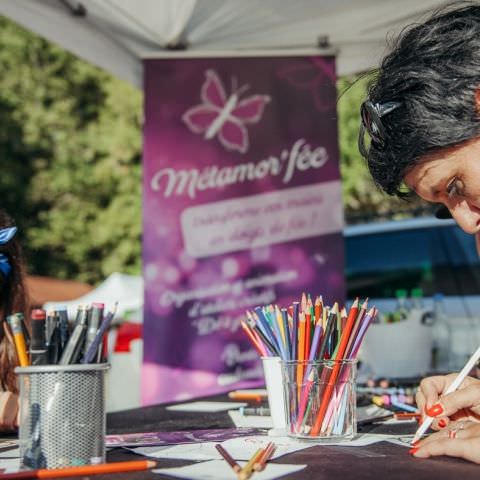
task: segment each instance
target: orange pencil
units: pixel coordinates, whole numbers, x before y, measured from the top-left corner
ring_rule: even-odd
[[[241,321],[241,325],[244,330],[254,345],[261,356],[267,356],[267,353],[256,333],[252,330],[250,328],[245,322]]]
[[[314,312],[315,324],[317,324],[317,323],[320,318],[322,314],[322,309],[323,303],[321,297],[317,297],[315,301],[314,308]]]
[[[132,461],[109,463],[69,467],[54,469],[45,469],[29,470],[12,473],[0,474],[0,480],[57,478],[79,476],[85,476],[99,474],[118,473],[123,472],[145,470],[155,467],[157,463],[156,461],[142,460],[137,461]]]
[[[261,456],[257,459],[253,466],[253,470],[256,471],[263,471],[265,468],[267,462],[271,457],[275,451],[276,447],[271,441],[264,449]]]
[[[305,338],[306,322],[305,315],[302,311],[299,315],[298,340],[297,354],[297,358],[299,362],[297,366],[297,383],[298,395],[300,396],[301,387],[304,374],[304,364],[302,363],[305,359]]]
[[[236,391],[232,391],[228,393],[228,397],[233,400],[246,401],[254,401],[261,402],[267,398],[267,395],[266,391],[255,390],[251,391],[245,390],[240,390]]]
[[[340,368],[340,363],[336,362],[334,366],[323,395],[319,410],[313,426],[310,435],[315,436],[319,433],[330,399]],[[358,311],[358,298],[357,298],[350,309],[346,325],[341,337],[337,354],[334,360],[339,360],[343,359],[354,323],[356,319]]]

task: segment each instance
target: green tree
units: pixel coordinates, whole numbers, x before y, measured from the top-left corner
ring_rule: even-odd
[[[359,113],[361,104],[366,97],[367,87],[369,78],[365,76],[359,77],[343,77],[339,79],[337,86],[339,94],[339,100],[337,105],[339,121],[340,166],[342,177],[342,189],[345,213],[347,223],[369,220],[374,217],[403,218],[420,213],[427,214],[432,211],[424,202],[417,198],[401,199],[387,195],[376,186],[368,171],[365,160],[361,156],[357,146],[360,123]]]
[[[116,270],[134,273],[140,273],[141,191],[141,169],[140,165],[142,96],[140,91],[5,19],[0,17],[0,64],[3,74],[0,78],[0,156],[2,205],[15,217],[24,235],[24,242],[30,272],[62,278],[73,278],[94,283]]]

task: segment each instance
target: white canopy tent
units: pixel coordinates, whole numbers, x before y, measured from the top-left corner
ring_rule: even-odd
[[[386,48],[386,38],[398,32],[406,25],[419,20],[432,10],[448,2],[435,0],[310,0],[0,0],[0,13],[140,88],[142,84],[142,58],[160,56],[173,49],[175,57],[185,54],[214,55],[220,51],[230,54],[252,52],[258,55],[262,49],[270,54],[291,53],[308,50],[320,52],[326,48],[337,55],[338,75],[350,74],[375,67]]]
[[[93,290],[82,296],[74,300],[66,302],[48,302],[43,307],[47,310],[56,309],[59,305],[66,306],[68,310],[70,318],[74,318],[78,305],[88,305],[94,302],[100,302],[105,304],[105,309],[109,310],[113,308],[115,303],[118,303],[116,319],[127,319],[136,322],[141,322],[143,319],[142,311],[143,305],[143,277],[114,272],[102,283]]]

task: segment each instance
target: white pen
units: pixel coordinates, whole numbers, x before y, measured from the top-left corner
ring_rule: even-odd
[[[480,358],[480,345],[478,348],[472,355],[466,364],[455,379],[445,391],[444,395],[449,394],[455,391],[461,384]],[[416,432],[414,437],[412,441],[412,444],[416,442],[420,439],[430,426],[434,418],[434,417],[427,416],[424,421],[421,425]]]

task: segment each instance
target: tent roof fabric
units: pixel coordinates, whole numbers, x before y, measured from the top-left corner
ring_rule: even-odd
[[[341,0],[86,0],[1,0],[0,13],[138,87],[142,86],[142,59],[174,50],[178,57],[193,52],[207,57],[218,51],[251,54],[261,50],[295,55],[306,50],[322,53],[318,46],[320,38],[326,39],[337,55],[338,75],[350,74],[375,68],[387,48],[387,39],[394,36],[406,25],[420,20],[447,2],[435,0]]]

